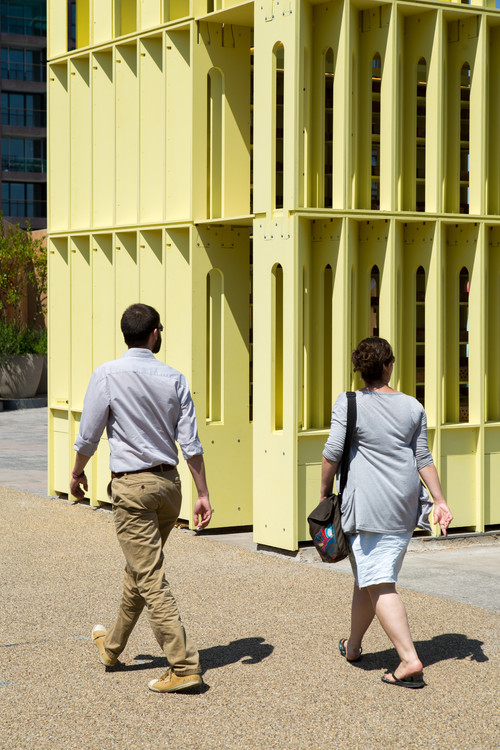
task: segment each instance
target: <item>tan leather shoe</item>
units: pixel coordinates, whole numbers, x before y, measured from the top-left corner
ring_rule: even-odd
[[[92,631],[92,639],[98,650],[99,658],[100,662],[106,666],[110,667],[115,665],[118,657],[109,655],[104,646],[104,636],[106,635],[107,631],[105,627],[101,625],[96,625]]]
[[[162,693],[167,692],[174,692],[184,690],[193,687],[198,686],[202,684],[202,679],[199,674],[183,675],[176,675],[170,667],[158,680],[151,680],[148,684],[149,689],[153,691]]]

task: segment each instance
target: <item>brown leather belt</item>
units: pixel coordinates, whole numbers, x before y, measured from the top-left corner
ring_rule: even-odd
[[[148,472],[156,473],[160,473],[174,470],[178,467],[162,463],[153,467],[143,468],[138,470],[134,470],[115,473],[116,472],[111,472],[111,478],[120,478],[125,475],[141,473]]]

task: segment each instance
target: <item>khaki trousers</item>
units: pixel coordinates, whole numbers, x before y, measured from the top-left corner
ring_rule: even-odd
[[[122,598],[117,619],[104,640],[105,649],[112,655],[118,656],[123,650],[132,631],[145,605],[153,632],[173,671],[179,675],[200,674],[199,656],[185,632],[174,596],[165,577],[163,547],[178,517],[181,504],[181,484],[177,471],[173,469],[162,473],[143,472],[114,478],[111,485],[115,526],[118,539],[126,560]]]

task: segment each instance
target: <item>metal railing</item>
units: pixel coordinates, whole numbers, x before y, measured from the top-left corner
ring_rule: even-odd
[[[3,156],[1,162],[2,171],[34,172],[41,173],[46,173],[46,159],[38,158],[21,157],[11,156]]]
[[[46,200],[16,200],[2,199],[2,212],[5,217],[21,217],[44,218],[46,217]]]
[[[46,127],[46,110],[37,109],[15,108],[7,108],[2,110],[1,115],[1,124],[4,125],[22,126],[29,127]]]
[[[34,36],[46,36],[46,18],[42,16],[31,18],[27,18],[19,16],[7,15],[6,13],[2,13],[1,18],[1,23],[0,27],[2,33],[16,34]]]
[[[5,80],[31,81],[36,82],[46,82],[46,68],[44,64],[7,62],[3,61],[1,65],[1,78]]]

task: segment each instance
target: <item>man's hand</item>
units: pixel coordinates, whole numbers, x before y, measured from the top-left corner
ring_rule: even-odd
[[[199,530],[203,529],[209,524],[212,515],[212,511],[209,499],[209,494],[205,474],[205,469],[203,455],[197,454],[187,459],[187,463],[195,484],[198,494],[198,498],[195,504],[193,514],[195,527]]]
[[[194,524],[197,530],[201,530],[209,524],[212,516],[212,511],[208,495],[200,495],[195,503],[193,516],[194,520]]]
[[[70,483],[70,489],[71,495],[78,499],[83,499],[87,490],[88,492],[88,484],[86,476],[84,472],[83,472],[78,476],[75,477],[73,471]]]

